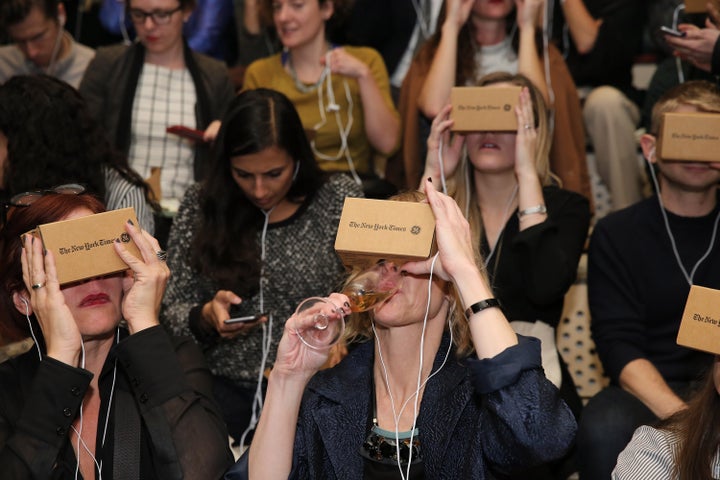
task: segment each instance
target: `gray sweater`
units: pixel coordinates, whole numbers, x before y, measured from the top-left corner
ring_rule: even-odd
[[[286,220],[269,225],[265,241],[266,259],[264,266],[265,272],[262,282],[263,306],[259,294],[244,299],[241,304],[232,310],[232,316],[250,315],[268,311],[273,314],[267,325],[272,338],[267,367],[271,366],[275,358],[277,345],[282,335],[285,322],[303,299],[314,296],[326,296],[340,285],[344,270],[334,250],[335,237],[345,196],[362,197],[362,191],[347,175],[335,174],[329,179],[310,200],[305,202],[293,216]],[[199,199],[199,184],[189,188],[182,202],[169,237],[168,264],[172,274],[162,305],[161,322],[175,334],[192,335],[190,324],[191,310],[211,300],[217,291],[228,287],[216,284],[190,267],[190,249],[200,212]],[[241,336],[231,340],[194,336],[204,352],[213,374],[229,378],[240,384],[251,386],[256,383],[262,356],[263,328],[256,328],[246,336]],[[257,240],[259,245],[262,233],[258,232]]]

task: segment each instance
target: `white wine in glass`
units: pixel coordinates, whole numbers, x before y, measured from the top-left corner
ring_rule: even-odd
[[[349,279],[342,291],[350,300],[350,309],[354,312],[363,312],[377,307],[397,292],[402,282],[403,278],[395,264],[391,262],[381,262],[368,269],[360,272]]]
[[[344,315],[342,309],[338,307],[328,300],[320,297],[312,297],[303,301],[296,310],[292,326],[301,341],[309,347],[317,350],[330,348],[339,341],[344,331]],[[349,299],[350,310],[354,312],[361,312],[376,308],[398,291],[403,278],[396,266],[389,262],[382,262],[351,277],[342,291]]]

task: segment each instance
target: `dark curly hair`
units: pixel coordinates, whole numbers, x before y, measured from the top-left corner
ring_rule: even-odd
[[[26,191],[69,183],[82,183],[87,190],[105,199],[106,191],[104,169],[109,168],[116,171],[129,182],[142,188],[150,204],[155,206],[145,182],[129,165],[126,158],[111,148],[98,123],[92,119],[80,94],[68,84],[47,75],[15,76],[0,86],[0,130],[8,139],[8,157],[4,167],[4,185],[0,185],[9,196]]]
[[[86,208],[95,213],[100,213],[106,210],[102,201],[90,194],[72,195],[52,194],[41,197],[31,205],[27,207],[14,207],[9,211],[7,223],[0,230],[0,337],[5,341],[16,341],[28,337],[30,334],[25,316],[18,312],[13,303],[13,294],[17,292],[23,292],[26,288],[22,278],[21,261],[21,235],[40,225],[60,220],[76,210]],[[40,339],[39,332],[41,331],[37,325],[33,325],[33,329]]]
[[[327,175],[318,167],[299,117],[292,103],[282,93],[263,88],[241,92],[229,105],[217,138],[207,176],[202,185],[200,196],[201,217],[193,241],[191,265],[194,269],[241,296],[249,296],[257,291],[260,272],[260,254],[256,235],[264,220],[264,214],[247,199],[232,177],[230,161],[232,157],[257,153],[271,147],[277,147],[287,152],[294,161],[299,163],[296,177],[286,197],[290,201],[298,203],[313,196],[326,180]]]

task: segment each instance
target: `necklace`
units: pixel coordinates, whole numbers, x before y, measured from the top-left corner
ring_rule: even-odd
[[[329,70],[327,66],[323,69],[319,79],[313,84],[308,85],[299,80],[297,73],[294,67],[291,55],[288,55],[288,68],[291,76],[294,82],[295,87],[302,93],[310,93],[317,90],[322,84],[326,77]]]
[[[418,427],[404,432],[384,430],[378,426],[377,413],[377,406],[374,382],[371,382],[370,392],[372,409],[372,424],[359,453],[367,459],[388,465],[394,465],[398,467],[407,466],[409,461],[413,464],[422,462],[421,447]],[[408,478],[402,472],[400,478]]]

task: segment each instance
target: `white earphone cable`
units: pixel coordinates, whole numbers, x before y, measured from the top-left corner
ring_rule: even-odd
[[[434,267],[440,253],[436,253],[431,263],[430,276],[428,283],[428,297],[426,307],[426,311],[422,330],[419,357],[419,366],[417,378],[417,387],[414,393],[409,396],[402,404],[399,412],[396,411],[394,398],[390,388],[389,379],[374,321],[371,324],[375,337],[378,355],[383,371],[384,380],[390,401],[395,427],[395,443],[398,466],[402,480],[409,479],[410,469],[412,461],[412,446],[416,428],[419,403],[419,392],[427,383],[432,378],[443,369],[446,363],[453,345],[453,338],[452,325],[450,322],[450,342],[442,364],[422,382],[422,372],[424,360],[424,350],[425,332],[429,315]],[[414,398],[414,418],[408,446],[409,450],[408,464],[406,473],[404,473],[401,464],[399,430],[399,422],[402,414],[409,401]],[[449,315],[451,315],[451,310],[449,310]]]
[[[81,437],[83,426],[83,402],[81,402],[79,416],[80,416],[79,431],[71,424],[71,428],[78,438],[76,445],[77,449],[77,461],[76,465],[75,478],[78,476],[80,462],[81,446],[89,454],[98,470],[98,480],[102,480],[102,467],[103,463],[102,458],[99,463],[84,441]],[[101,442],[101,449],[103,448],[106,441],[111,409],[113,403],[117,374],[117,358],[114,362],[113,374],[107,409]],[[37,338],[35,335],[29,315],[29,307],[28,300],[21,296],[21,301],[25,304],[26,314],[25,314],[28,324],[31,336],[34,341],[39,360],[42,362],[43,358]],[[81,341],[81,361],[80,368],[85,368],[85,353],[84,342]],[[120,332],[118,327],[116,331],[116,344],[119,343]]]
[[[240,446],[243,447],[247,436],[256,426],[263,408],[263,394],[262,390],[264,374],[272,343],[272,336],[273,314],[271,311],[268,316],[268,323],[262,325],[262,355],[258,373],[256,390],[253,398],[252,415],[249,423],[239,440]],[[261,234],[261,272],[259,286],[259,308],[260,312],[265,312],[264,299],[264,280],[266,249],[266,238],[270,215],[275,207],[263,212],[265,217],[263,227]]]
[[[34,333],[31,321],[29,317],[29,305],[28,300],[24,297],[20,296],[21,301],[25,304],[26,318],[31,336],[34,342],[35,347],[38,355],[39,361],[42,362],[43,358],[38,341]]]
[[[683,263],[680,256],[675,239],[670,226],[668,216],[662,200],[658,180],[652,164],[649,159],[645,159],[648,163],[651,176],[657,195],[658,202],[664,222],[664,225],[670,241],[674,256],[679,267],[689,286],[693,286],[694,276],[699,267],[709,255],[714,247],[720,220],[720,210],[718,213],[715,220],[709,244],[707,250],[694,265],[689,274]]]
[[[357,184],[361,186],[362,182],[356,171],[349,147],[348,141],[351,129],[354,121],[353,112],[354,104],[347,80],[343,79],[343,83],[346,99],[348,103],[347,122],[343,127],[340,111],[340,106],[336,103],[332,83],[332,76],[330,64],[330,50],[325,55],[326,61],[326,65],[321,78],[321,84],[324,78],[326,94],[328,98],[327,107],[324,102],[322,85],[317,88],[318,102],[318,106],[321,119],[318,123],[313,126],[313,130],[317,132],[327,124],[327,118],[326,111],[334,114],[340,137],[340,146],[335,155],[330,155],[320,152],[316,147],[315,139],[310,140],[311,148],[316,157],[322,160],[331,161],[336,161],[344,156],[348,164],[351,175]]]

